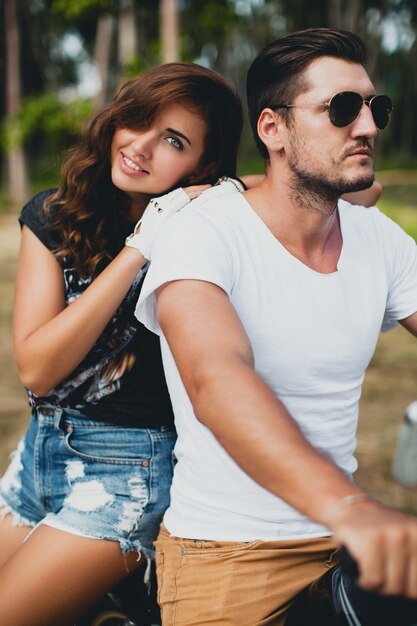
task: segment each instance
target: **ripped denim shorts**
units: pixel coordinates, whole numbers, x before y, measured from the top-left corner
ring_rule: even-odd
[[[119,542],[123,554],[135,549],[149,557],[153,555],[153,542],[156,538],[163,515],[169,503],[169,493],[173,470],[173,448],[176,437],[175,432],[165,427],[155,428],[141,428],[121,427],[91,419],[77,411],[42,405],[34,411],[28,431],[19,443],[8,468],[0,482],[0,514],[12,513],[15,524],[33,526],[42,523],[76,535]]]

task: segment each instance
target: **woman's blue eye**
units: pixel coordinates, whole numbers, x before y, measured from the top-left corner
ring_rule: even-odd
[[[182,142],[176,137],[170,136],[167,138],[168,143],[172,145],[174,147],[179,150],[183,150],[183,146]]]

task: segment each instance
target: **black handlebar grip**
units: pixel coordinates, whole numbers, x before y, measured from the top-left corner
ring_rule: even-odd
[[[356,580],[359,576],[359,570],[358,565],[356,561],[349,552],[346,547],[343,546],[340,551],[339,555],[340,559],[340,562],[343,572],[351,576]]]

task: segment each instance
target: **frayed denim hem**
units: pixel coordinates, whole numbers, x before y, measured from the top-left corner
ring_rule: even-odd
[[[138,559],[143,555],[147,560],[154,560],[154,549],[145,548],[138,540],[131,540],[123,538],[116,538],[103,535],[93,535],[82,531],[76,527],[73,526],[56,518],[47,516],[38,525],[43,524],[71,534],[91,539],[105,540],[112,541],[119,543],[121,551],[124,556],[133,551],[137,551],[139,556]]]
[[[151,577],[151,568],[152,560],[154,560],[154,549],[145,548],[139,541],[122,538],[117,539],[110,537],[89,535],[70,525],[55,518],[49,518],[47,517],[36,525],[38,526],[42,524],[71,534],[90,539],[97,540],[102,540],[113,541],[119,544],[122,553],[125,558],[131,551],[136,551],[138,555],[137,560],[138,562],[143,556],[146,560],[146,566],[144,574],[144,582],[149,592],[150,591]]]
[[[18,513],[4,500],[2,496],[0,496],[0,519],[4,519],[9,514],[12,518],[12,525],[16,527],[28,527],[33,528],[36,524]]]

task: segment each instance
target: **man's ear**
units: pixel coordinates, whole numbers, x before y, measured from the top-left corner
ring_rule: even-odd
[[[183,187],[194,185],[204,184],[205,181],[212,179],[216,171],[216,163],[211,163],[204,166],[200,167],[194,172],[185,178],[182,182]]]
[[[287,128],[284,119],[275,111],[270,108],[266,108],[262,110],[258,120],[257,130],[260,140],[264,143],[269,153],[281,151],[284,147],[285,143],[285,135]]]

